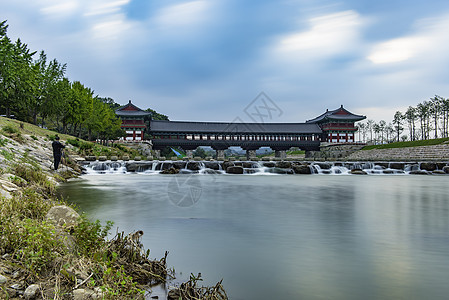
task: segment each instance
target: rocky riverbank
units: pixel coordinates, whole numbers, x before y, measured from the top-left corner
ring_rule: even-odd
[[[105,239],[112,224],[101,225],[98,221],[94,222],[90,221],[56,196],[56,187],[58,183],[77,176],[82,173],[80,167],[75,163],[76,155],[74,147],[67,144],[65,160],[57,171],[52,170],[52,158],[51,141],[55,133],[43,130],[35,126],[1,118],[0,127],[0,262],[0,299],[143,299],[151,296],[150,287],[155,284],[165,284],[172,276],[166,264],[167,255],[159,260],[151,260],[140,241],[143,232],[139,231],[130,234],[118,233],[111,240]],[[177,287],[172,287],[168,294],[168,299],[187,299],[191,296],[203,299],[228,299],[221,283],[209,288],[196,285],[199,278],[195,277]],[[69,137],[61,135],[62,141]]]

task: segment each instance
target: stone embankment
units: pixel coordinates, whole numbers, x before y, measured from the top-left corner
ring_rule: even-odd
[[[415,161],[419,162],[426,161],[449,161],[449,144],[442,144],[438,145],[400,148],[384,149],[362,150],[354,152],[344,158],[344,160],[351,161]]]

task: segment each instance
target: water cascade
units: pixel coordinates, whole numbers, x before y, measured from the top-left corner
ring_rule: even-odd
[[[432,174],[445,174],[449,173],[449,162],[317,162],[295,161],[95,161],[93,162],[87,162],[83,165],[86,174],[123,174],[128,173],[151,174],[157,174],[161,173],[168,174],[192,174],[196,173],[205,175],[230,173],[234,174],[259,175],[300,174],[333,175],[347,175],[356,174],[379,175]]]

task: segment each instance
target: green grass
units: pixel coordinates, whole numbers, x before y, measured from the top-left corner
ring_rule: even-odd
[[[382,149],[397,148],[415,147],[420,146],[428,146],[442,144],[449,141],[449,138],[440,138],[438,139],[424,140],[414,141],[398,142],[386,144],[365,146],[362,150]]]

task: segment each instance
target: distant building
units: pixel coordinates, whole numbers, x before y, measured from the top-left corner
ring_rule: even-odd
[[[125,139],[131,141],[139,141],[144,139],[144,133],[146,129],[145,121],[145,117],[151,115],[151,112],[144,111],[131,103],[131,100],[129,100],[129,103],[119,108],[115,111],[116,115],[120,117],[122,121],[121,128],[125,130],[126,134]]]
[[[314,123],[319,125],[322,131],[321,141],[325,142],[336,143],[351,143],[355,142],[355,133],[357,129],[354,122],[363,120],[367,117],[362,115],[357,115],[350,112],[343,108],[343,104],[341,107],[335,110],[330,111],[326,109],[326,112],[319,116],[313,119],[306,121],[306,123]]]

